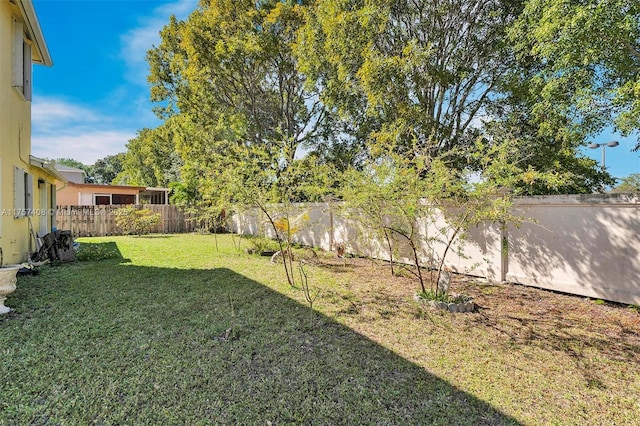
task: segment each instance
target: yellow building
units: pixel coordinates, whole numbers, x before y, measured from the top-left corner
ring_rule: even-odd
[[[32,63],[51,66],[52,62],[31,0],[0,0],[0,213],[0,245],[3,264],[14,264],[26,260],[31,252],[36,251],[35,234],[45,235],[55,224],[55,180],[65,180],[49,162],[31,156],[31,123]]]

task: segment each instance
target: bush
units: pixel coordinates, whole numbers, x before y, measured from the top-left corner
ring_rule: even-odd
[[[125,234],[145,235],[150,233],[151,229],[159,223],[161,216],[159,213],[154,213],[148,209],[137,209],[133,207],[126,207],[115,210],[114,212],[116,224],[122,231]]]
[[[423,292],[421,291],[417,293],[417,298],[424,300],[434,301],[448,303],[465,303],[471,301],[472,299],[470,296],[449,294],[449,293],[439,291],[437,292],[431,289],[427,289]]]
[[[252,251],[259,255],[264,252],[274,252],[280,250],[280,249],[276,241],[263,237],[258,236],[256,237],[250,237],[249,242],[254,246]]]

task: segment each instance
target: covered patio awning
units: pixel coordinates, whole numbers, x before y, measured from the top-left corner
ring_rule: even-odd
[[[38,158],[30,155],[30,165],[38,168],[42,170],[46,173],[53,177],[60,182],[67,183],[67,179],[55,168],[55,162]]]
[[[169,194],[170,190],[169,188],[153,187],[147,187],[145,190],[141,191],[139,195],[141,200],[145,200],[149,202],[149,204],[164,205],[169,204]]]

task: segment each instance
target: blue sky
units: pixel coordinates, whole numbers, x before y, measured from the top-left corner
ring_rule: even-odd
[[[148,70],[145,60],[146,51],[159,43],[159,31],[168,21],[171,14],[184,19],[197,5],[197,0],[178,0],[172,1],[150,0],[128,1],[121,0],[95,1],[32,0],[54,63],[53,67],[34,66],[34,93],[32,105],[32,152],[35,156],[49,158],[69,157],[91,165],[99,158],[125,151],[127,141],[136,136],[136,131],[144,127],[154,127],[161,123],[153,114],[149,96],[149,87],[146,81]]]
[[[91,165],[97,159],[126,150],[125,144],[143,127],[155,127],[160,123],[153,113],[149,97],[149,88],[146,81],[148,70],[145,60],[146,51],[159,43],[159,31],[168,21],[171,14],[184,19],[197,5],[197,0],[177,0],[173,1],[153,0],[33,0],[38,17],[54,63],[53,67],[34,66],[34,78],[32,151],[35,156],[50,158],[69,157]],[[633,173],[640,173],[640,152],[630,152],[636,142],[631,138],[622,138],[609,132],[594,138],[594,142],[620,141],[620,146],[606,149],[606,167],[615,177],[623,177]],[[601,162],[601,149],[585,149],[584,154]]]

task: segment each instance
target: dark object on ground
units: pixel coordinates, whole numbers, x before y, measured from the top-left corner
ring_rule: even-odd
[[[65,231],[57,230],[47,234],[43,238],[43,244],[39,251],[33,255],[33,260],[37,262],[48,259],[52,262],[56,261],[65,262],[71,262],[75,261],[75,253],[73,249],[73,239],[71,235],[71,231]]]
[[[28,275],[37,275],[40,273],[39,270],[36,269],[32,267],[27,267],[25,266],[18,270],[17,275],[23,275],[21,276]]]

